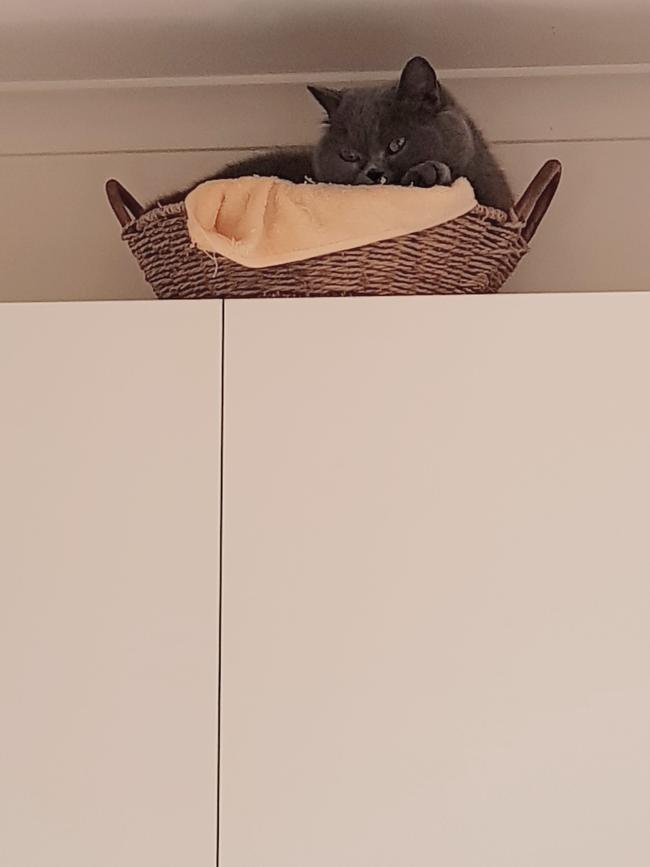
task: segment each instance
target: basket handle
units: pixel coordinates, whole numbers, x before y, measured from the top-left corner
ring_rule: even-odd
[[[556,160],[549,160],[544,164],[514,207],[515,212],[523,223],[522,236],[526,242],[530,241],[535,234],[557,190],[562,174],[562,164]]]
[[[110,205],[116,217],[122,228],[126,227],[133,219],[137,219],[145,210],[130,192],[115,179],[109,179],[105,186],[107,197]]]

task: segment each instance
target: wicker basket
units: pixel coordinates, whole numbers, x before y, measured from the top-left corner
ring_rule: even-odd
[[[193,246],[189,238],[184,204],[165,205],[146,212],[132,195],[114,179],[107,182],[106,189],[109,202],[123,230],[122,234],[158,298],[213,298],[494,293],[498,291],[524,255],[554,195],[560,180],[562,166],[555,160],[544,165],[510,214],[479,205],[466,215],[430,229],[361,247],[288,264],[259,269],[247,268],[220,256],[209,255]]]

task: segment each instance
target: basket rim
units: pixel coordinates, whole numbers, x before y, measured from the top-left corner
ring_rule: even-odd
[[[507,229],[523,231],[525,223],[512,207],[509,212],[496,208],[477,203],[471,210],[444,223],[426,227],[415,232],[404,233],[385,240],[394,240],[412,235],[419,235],[435,229],[442,225],[446,225],[469,216],[473,216],[495,224]],[[166,204],[160,204],[131,219],[122,229],[122,238],[126,237],[144,229],[149,225],[168,218],[186,215],[185,201],[176,203]],[[374,245],[373,243],[351,246],[351,250]]]
[[[362,256],[370,250],[388,244],[399,242],[407,238],[417,239],[420,244],[427,244],[427,236],[453,224],[471,218],[477,219],[486,224],[491,224],[499,230],[510,233],[515,244],[523,249],[523,254],[530,252],[530,243],[524,235],[525,223],[512,208],[509,213],[493,207],[477,204],[468,212],[448,221],[413,232],[401,234],[385,239],[360,245],[354,245],[340,252]],[[157,206],[135,218],[122,229],[121,237],[128,245],[149,228],[180,217],[186,222],[186,210],[184,202]],[[319,267],[319,263],[338,254],[329,252],[307,257],[282,265],[269,265],[254,269],[234,262],[221,254],[203,250],[193,242],[187,232],[187,250],[199,255],[206,256],[215,262],[222,261],[231,263],[242,269],[262,272],[273,269],[286,267],[303,263],[312,263],[312,267]]]
[[[549,159],[544,163],[519,199],[513,203],[509,212],[479,204],[475,206],[474,214],[504,226],[511,224],[513,228],[518,228],[522,239],[528,244],[536,233],[556,193],[562,177],[562,164],[556,159]],[[154,221],[161,216],[183,213],[184,202],[164,205],[157,203],[150,209],[145,210],[130,192],[114,178],[106,181],[105,190],[110,205],[123,231],[134,224],[145,225],[138,221],[147,215]]]

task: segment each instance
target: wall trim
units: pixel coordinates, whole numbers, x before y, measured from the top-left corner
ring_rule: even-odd
[[[344,82],[355,83],[387,81],[399,77],[399,70],[375,70],[371,71],[358,71],[308,72],[166,77],[56,80],[28,81],[0,81],[0,93],[42,92],[46,91],[170,88],[194,88],[232,86],[259,86],[314,83],[321,84]],[[471,79],[532,78],[650,75],[650,63],[639,64],[515,67],[474,68],[437,70],[441,80],[454,81]]]

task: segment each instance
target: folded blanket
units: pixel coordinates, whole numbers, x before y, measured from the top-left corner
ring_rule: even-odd
[[[205,182],[192,191],[185,200],[190,238],[197,247],[207,252],[216,253],[247,267],[260,268],[297,261],[405,235],[444,223],[467,213],[477,204],[470,182],[464,179],[457,180],[451,187],[421,188],[389,186],[343,186],[324,184],[295,184],[275,178],[246,177]]]

